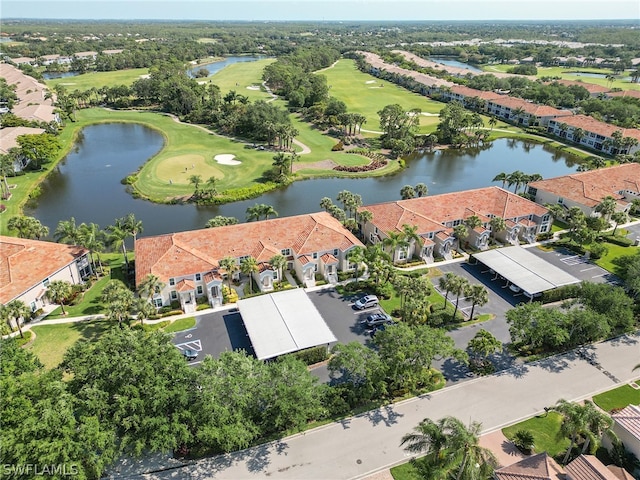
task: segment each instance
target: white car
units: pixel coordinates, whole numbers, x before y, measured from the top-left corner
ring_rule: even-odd
[[[354,303],[354,307],[359,310],[373,307],[378,306],[379,300],[377,296],[373,295],[366,295],[361,298]]]

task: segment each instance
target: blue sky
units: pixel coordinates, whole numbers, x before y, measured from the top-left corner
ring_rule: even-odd
[[[0,18],[129,19],[185,20],[313,20],[317,21],[352,20],[547,20],[640,19],[640,0],[422,0],[304,0],[282,1],[260,0],[199,0],[195,1],[165,0],[83,0],[71,1],[49,0],[1,0]]]

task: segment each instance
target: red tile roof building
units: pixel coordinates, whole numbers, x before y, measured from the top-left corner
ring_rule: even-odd
[[[502,96],[488,101],[487,108],[488,113],[492,114],[516,124],[527,126],[546,126],[551,120],[562,117],[563,119],[574,115],[570,110],[561,110],[545,105],[541,105],[519,98],[506,95]]]
[[[369,210],[373,215],[373,219],[362,227],[366,240],[373,242],[382,241],[390,231],[402,231],[404,225],[417,226],[417,232],[423,239],[422,252],[413,251],[413,244],[406,253],[409,259],[413,255],[421,257],[428,261],[433,261],[433,254],[447,258],[453,243],[452,229],[472,216],[477,216],[483,224],[477,231],[470,231],[468,240],[475,247],[481,249],[486,248],[490,230],[489,223],[493,217],[501,217],[507,222],[512,222],[505,232],[501,232],[503,241],[514,244],[521,240],[530,242],[535,240],[535,236],[550,229],[550,220],[547,209],[520,196],[507,191],[499,187],[488,187],[477,189],[365,206],[360,210]]]
[[[496,470],[494,474],[496,480],[564,480],[564,476],[562,468],[556,461],[545,452],[539,454],[527,457],[520,461],[509,466]]]
[[[540,204],[561,204],[567,207],[578,206],[588,215],[593,215],[596,206],[607,196],[613,196],[618,202],[620,210],[629,210],[631,199],[640,198],[640,164],[630,163],[612,167],[576,173],[564,176],[529,183],[529,193],[535,197],[535,201]]]
[[[565,467],[566,479],[569,480],[618,480],[618,478],[613,471],[603,464],[599,459],[592,455],[579,455]]]
[[[636,405],[630,405],[612,415],[614,422],[612,429],[626,448],[637,457],[640,458],[640,406]]]
[[[57,280],[64,280],[74,284],[80,284],[91,272],[88,257],[88,251],[81,247],[42,241],[0,236],[0,304],[4,304],[17,299],[22,301],[34,311],[44,307],[47,303],[44,294],[50,281]]]
[[[362,246],[361,242],[337,220],[326,212],[316,213],[220,227],[141,238],[136,241],[136,284],[140,284],[149,273],[155,275],[166,285],[161,298],[163,304],[179,299],[179,293],[194,291],[190,300],[206,295],[211,302],[222,300],[220,288],[211,291],[211,287],[220,287],[225,272],[221,270],[219,261],[226,257],[233,257],[239,265],[241,260],[247,257],[253,257],[259,265],[258,272],[253,275],[265,291],[273,289],[273,281],[278,272],[268,263],[276,255],[284,255],[288,262],[287,269],[295,269],[299,279],[309,284],[314,282],[316,271],[330,281],[336,279],[337,271],[351,268],[345,254],[355,246]],[[183,279],[192,283],[180,284]],[[177,289],[179,283],[182,290]]]

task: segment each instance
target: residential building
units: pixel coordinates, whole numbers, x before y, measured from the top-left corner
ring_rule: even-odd
[[[624,90],[622,91],[611,91],[606,93],[607,98],[621,97],[625,98],[629,98],[640,99],[640,90]]]
[[[612,429],[618,438],[624,445],[627,450],[632,453],[638,458],[640,458],[640,406],[636,405],[630,405],[611,415],[614,422]]]
[[[527,457],[511,465],[499,469],[494,472],[494,476],[496,480],[564,480],[564,474],[561,466],[550,456],[545,452]]]
[[[347,259],[348,251],[363,244],[336,219],[326,212],[316,213],[157,236],[138,239],[136,243],[136,284],[140,284],[148,274],[156,275],[166,286],[153,300],[156,306],[168,305],[173,301],[179,301],[185,312],[193,311],[199,298],[206,298],[208,303],[213,306],[221,304],[223,300],[221,288],[224,280],[230,274],[237,278],[238,273],[224,271],[220,266],[220,261],[226,257],[233,257],[239,269],[243,259],[251,257],[257,261],[258,271],[251,274],[262,292],[274,291],[274,281],[281,281],[279,270],[269,263],[275,255],[283,255],[287,261],[284,268],[295,272],[296,276],[307,286],[315,285],[316,272],[330,283],[336,283],[338,272],[355,268]]]
[[[446,101],[459,101],[465,108],[476,109],[482,112],[487,112],[488,102],[503,96],[501,94],[491,91],[484,91],[471,88],[461,85],[455,85],[449,88],[441,88],[439,94],[442,99]]]
[[[98,52],[92,51],[86,51],[82,52],[77,52],[73,54],[73,57],[77,59],[86,60],[95,60],[98,54]]]
[[[611,89],[604,86],[586,82],[578,81],[566,80],[560,79],[562,80],[555,80],[549,83],[558,83],[567,86],[579,86],[585,88],[589,93],[593,97],[597,97],[604,94],[608,94]]]
[[[625,154],[633,154],[640,149],[640,130],[632,128],[623,128],[604,122],[597,120],[592,117],[584,115],[577,115],[570,117],[566,117],[550,120],[548,124],[548,132],[595,150],[604,152],[608,154],[613,155],[620,153]],[[622,143],[617,143],[613,133],[619,132]]]
[[[82,247],[49,242],[4,236],[0,236],[0,304],[6,304],[14,300],[21,300],[34,312],[49,304],[45,296],[50,281],[59,280],[67,281],[73,284],[81,284],[92,273],[88,250]]]
[[[550,231],[551,219],[547,209],[518,195],[496,186],[365,206],[360,209],[371,211],[373,219],[360,227],[365,239],[372,243],[382,242],[389,237],[389,232],[402,232],[405,225],[418,227],[416,232],[421,238],[420,247],[413,242],[407,247],[400,248],[393,255],[396,262],[405,262],[414,256],[422,258],[427,263],[433,262],[435,257],[450,259],[455,245],[454,228],[474,216],[480,220],[481,225],[469,231],[465,240],[472,249],[483,250],[488,248],[491,231],[491,218],[500,217],[505,221],[506,229],[492,235],[499,241],[513,246],[522,242],[533,243],[538,234]]]
[[[27,57],[17,57],[15,58],[9,58],[9,62],[10,61],[14,64],[20,66],[18,65],[28,64],[33,66],[37,66],[36,60],[35,58]]]
[[[541,105],[518,98],[505,95],[487,101],[487,112],[515,124],[526,126],[546,126],[554,119],[570,117],[574,114],[569,110],[561,110],[545,105]]]
[[[44,133],[45,129],[39,128],[25,127],[19,126],[21,127],[7,127],[0,130],[0,153],[6,154],[13,148],[19,147],[17,140],[18,137],[24,135],[38,135]],[[15,173],[24,169],[28,163],[28,159],[21,155],[15,159],[13,167]]]
[[[605,466],[598,458],[593,455],[587,455],[581,454],[569,463],[565,468],[565,476],[566,480],[623,480],[626,478],[633,479],[624,469],[613,466]],[[621,479],[618,475],[622,475]]]
[[[560,204],[568,209],[575,206],[579,207],[586,215],[591,216],[596,215],[595,208],[607,196],[613,196],[618,201],[618,211],[628,211],[633,199],[640,198],[640,164],[634,163],[629,163],[606,168],[577,173],[529,183],[528,193],[534,197],[536,202],[542,205],[549,204]]]

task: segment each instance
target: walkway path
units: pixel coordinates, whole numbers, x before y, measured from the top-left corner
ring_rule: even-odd
[[[400,446],[401,437],[426,417],[436,420],[449,414],[466,421],[481,421],[485,434],[542,412],[545,407],[555,404],[559,399],[577,401],[638,378],[640,373],[631,371],[640,357],[640,333],[597,344],[590,348],[606,374],[573,352],[530,364],[522,365],[495,375],[465,382],[432,393],[391,405],[309,431],[240,452],[201,460],[186,467],[143,476],[148,479],[189,478],[193,479],[220,478],[227,480],[261,478],[282,479],[361,479],[406,461],[409,457]]]

